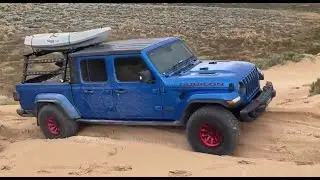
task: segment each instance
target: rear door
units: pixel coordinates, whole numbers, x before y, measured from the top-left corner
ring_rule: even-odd
[[[106,56],[97,56],[95,57],[89,57],[78,58],[76,61],[76,65],[79,72],[77,73],[78,77],[78,83],[72,84],[72,88],[74,100],[74,104],[84,119],[109,119],[110,115],[114,110],[112,90],[108,76],[109,68]]]

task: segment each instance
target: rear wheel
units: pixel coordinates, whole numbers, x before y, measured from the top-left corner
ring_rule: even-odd
[[[201,108],[192,114],[187,124],[187,137],[190,145],[195,151],[205,153],[219,155],[227,155],[231,154],[234,150],[237,144],[238,138],[240,134],[240,126],[239,122],[235,116],[231,112],[224,108],[219,106],[206,106]]]
[[[53,139],[70,137],[76,134],[78,130],[78,125],[76,121],[71,120],[66,116],[64,112],[63,112],[54,105],[50,104],[44,106],[39,110],[38,117],[38,121],[41,129],[46,138]]]

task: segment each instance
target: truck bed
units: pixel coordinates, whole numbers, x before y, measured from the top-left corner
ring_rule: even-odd
[[[63,94],[70,102],[73,102],[73,98],[72,94],[71,85],[67,82],[63,83],[59,82],[49,81],[48,82],[36,83],[26,83],[22,84],[22,83],[16,85],[16,90],[19,95],[20,104],[22,109],[26,111],[34,111],[35,109],[35,103],[36,97],[42,94],[49,93]]]

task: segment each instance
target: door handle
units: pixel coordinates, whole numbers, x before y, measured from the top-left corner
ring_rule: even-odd
[[[84,93],[93,94],[95,92],[92,90],[84,90]]]
[[[127,90],[123,89],[118,89],[114,91],[118,94],[123,94],[129,92]]]

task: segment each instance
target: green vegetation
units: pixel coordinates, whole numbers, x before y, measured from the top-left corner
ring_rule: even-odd
[[[298,62],[304,58],[304,56],[305,55],[290,51],[289,52],[285,52],[278,54],[272,53],[274,54],[272,54],[265,56],[267,57],[250,60],[251,62],[255,63],[258,67],[262,69],[266,69],[273,66],[280,64],[282,65],[286,63],[287,61]]]
[[[310,87],[309,94],[311,96],[318,94],[320,94],[320,78],[319,78],[314,82],[312,83]]]

